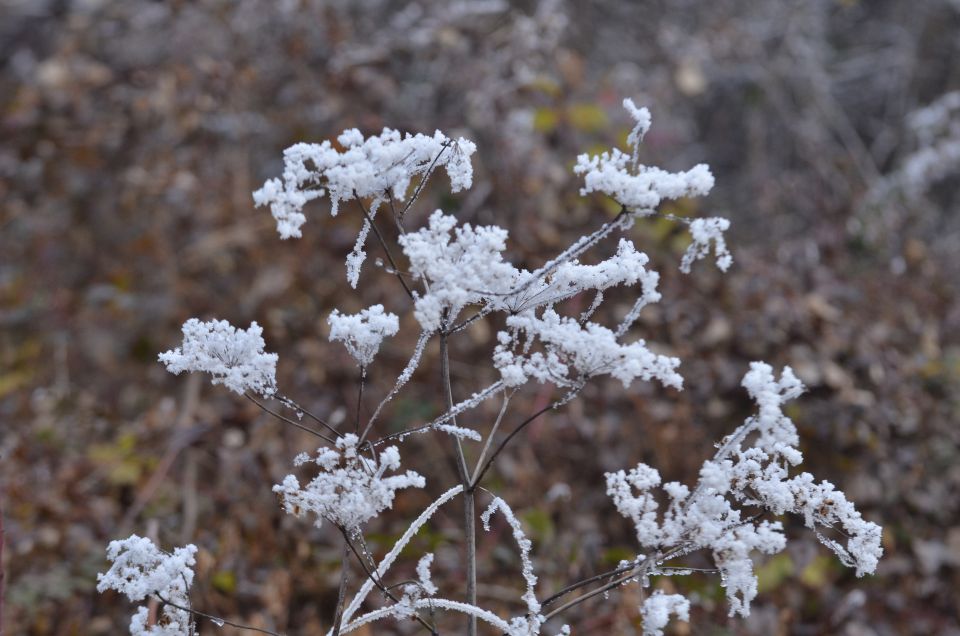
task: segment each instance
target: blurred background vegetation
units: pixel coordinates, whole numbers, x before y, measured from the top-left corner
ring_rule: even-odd
[[[487,486],[505,491],[529,530],[544,592],[610,567],[635,551],[632,531],[604,495],[603,472],[649,461],[669,479],[691,480],[713,444],[750,412],[738,381],[752,359],[792,365],[810,389],[789,411],[799,426],[808,470],[839,485],[884,532],[885,557],[876,576],[858,580],[794,521],[787,520],[792,547],[760,566],[761,593],[749,620],[728,620],[717,576],[655,582],[697,593],[692,623],[672,628],[679,634],[960,634],[960,283],[960,105],[960,12],[956,0],[660,1],[565,1],[211,0],[189,1],[1,0],[0,5],[0,474],[6,529],[6,628],[8,634],[111,634],[124,632],[132,608],[124,599],[94,592],[108,539],[149,532],[165,546],[194,541],[200,548],[194,606],[210,613],[292,634],[317,634],[329,624],[340,554],[333,532],[284,516],[269,488],[312,441],[202,378],[169,376],[156,361],[156,354],[180,343],[179,325],[190,316],[262,323],[269,350],[280,353],[280,386],[310,409],[336,420],[352,416],[357,372],[339,346],[326,343],[325,317],[334,305],[350,312],[375,301],[406,310],[395,280],[367,264],[359,295],[347,294],[342,264],[360,221],[354,208],[331,220],[324,202],[311,206],[303,240],[280,242],[268,212],[253,209],[250,192],[279,171],[282,148],[298,141],[321,141],[348,127],[462,134],[478,142],[475,187],[452,199],[439,178],[413,213],[421,217],[440,206],[467,221],[509,227],[513,259],[534,266],[611,215],[602,198],[581,198],[570,168],[577,153],[622,144],[630,123],[619,105],[624,96],[650,107],[655,120],[641,159],[675,170],[707,161],[718,183],[708,199],[670,204],[672,214],[729,216],[736,264],[726,277],[703,263],[687,278],[675,270],[686,241],[682,229],[655,219],[636,223],[630,236],[663,274],[663,301],[643,314],[646,337],[684,359],[685,392],[598,383],[574,404],[539,421],[500,463]],[[425,436],[403,444],[404,463],[428,476],[427,492],[402,494],[392,514],[370,524],[371,548],[380,553],[427,501],[454,480],[444,441]],[[516,554],[503,527],[480,537],[482,595],[504,611],[518,609]],[[631,634],[639,628],[635,586],[570,613],[575,634]],[[458,513],[446,511],[410,551],[437,550],[434,571],[442,588],[459,589]],[[477,327],[453,349],[453,373],[463,396],[489,378],[490,328]],[[437,413],[434,357],[389,415],[395,430]],[[367,395],[380,395],[407,358],[416,328],[406,327],[381,355]],[[519,399],[533,409],[551,399],[549,386]],[[413,633],[412,625],[383,624],[377,633]],[[467,424],[489,427],[492,405]],[[207,624],[201,633],[232,633]]]

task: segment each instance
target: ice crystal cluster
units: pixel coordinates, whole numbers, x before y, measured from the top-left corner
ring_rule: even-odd
[[[375,305],[354,315],[341,314],[338,310],[334,310],[328,318],[330,329],[329,341],[342,341],[350,354],[362,368],[371,364],[383,340],[396,334],[399,329],[399,320],[396,315],[385,311],[382,305]]]
[[[280,495],[287,511],[300,517],[310,512],[317,517],[316,525],[320,526],[323,519],[347,530],[354,531],[384,510],[391,507],[397,490],[407,488],[424,488],[425,479],[414,471],[387,476],[386,471],[397,471],[400,467],[400,453],[394,445],[383,449],[375,459],[362,455],[358,448],[358,436],[347,434],[337,440],[336,449],[320,448],[314,458],[303,454],[294,461],[299,465],[313,463],[320,468],[319,474],[302,487],[296,476],[290,475],[272,489]]]
[[[205,322],[192,318],[185,322],[182,329],[184,339],[181,347],[160,354],[159,359],[171,373],[178,374],[185,371],[197,371],[212,374],[214,384],[222,384],[234,392],[242,394],[248,390],[266,397],[275,393],[277,354],[263,352],[265,343],[262,337],[262,328],[254,321],[247,330],[235,328],[226,321],[214,320]]]
[[[630,470],[607,473],[608,492],[620,513],[634,523],[638,544],[660,555],[704,549],[710,551],[723,579],[731,614],[749,615],[750,604],[757,594],[757,580],[753,569],[752,552],[771,554],[784,550],[786,542],[780,522],[757,521],[737,507],[742,506],[758,507],[779,516],[787,512],[799,515],[827,547],[835,551],[843,564],[855,568],[858,576],[873,572],[882,553],[880,526],[864,520],[849,501],[828,482],[818,482],[807,472],[790,477],[788,468],[802,462],[796,427],[780,408],[785,401],[801,394],[803,387],[788,366],[777,380],[770,365],[755,361],[742,382],[760,410],[725,440],[714,457],[704,463],[694,491],[674,481],[662,485],[659,472],[643,463]],[[661,516],[653,490],[661,485],[670,502]],[[838,527],[848,538],[846,547],[824,534],[823,528],[832,533]]]
[[[194,577],[196,546],[190,545],[175,549],[172,553],[164,553],[148,538],[133,535],[126,539],[113,541],[107,547],[107,556],[113,563],[107,572],[98,575],[97,591],[115,590],[127,596],[130,601],[137,602],[143,601],[152,596],[169,603],[162,606],[159,618],[155,625],[148,626],[149,609],[141,606],[131,619],[130,632],[133,636],[181,636],[192,633],[192,617],[189,611],[174,606],[189,607],[188,591]]]
[[[391,262],[389,273],[398,277],[406,303],[420,332],[406,366],[365,422],[358,404],[355,432],[347,434],[307,411],[323,432],[264,408],[281,421],[314,433],[328,443],[313,454],[301,453],[293,463],[308,476],[287,475],[274,489],[287,513],[335,525],[360,561],[365,576],[352,597],[343,588],[331,635],[346,634],[383,619],[414,620],[436,633],[433,622],[439,613],[461,614],[510,636],[572,633],[557,614],[580,603],[567,595],[576,590],[583,602],[631,582],[650,589],[656,576],[690,574],[682,559],[696,551],[710,556],[726,590],[731,614],[747,615],[758,590],[753,558],[782,551],[787,543],[779,516],[795,514],[858,576],[873,572],[881,555],[880,527],[866,520],[834,485],[794,469],[802,462],[797,429],[781,408],[804,389],[788,366],[777,378],[769,364],[753,362],[742,383],[759,409],[720,444],[716,453],[705,461],[692,488],[677,482],[663,483],[659,471],[644,464],[606,474],[606,489],[618,511],[633,523],[638,547],[637,556],[609,573],[564,588],[560,596],[538,598],[533,545],[506,500],[480,486],[498,456],[532,418],[507,435],[499,429],[512,396],[529,384],[551,384],[563,394],[540,413],[573,400],[591,379],[609,375],[627,388],[635,381],[653,381],[680,391],[684,383],[678,358],[656,353],[634,329],[643,308],[660,301],[659,274],[649,268],[649,258],[623,235],[606,256],[590,253],[643,217],[658,215],[688,226],[692,241],[679,266],[685,272],[713,251],[717,267],[725,272],[733,263],[723,235],[730,223],[722,218],[683,219],[657,212],[663,200],[708,194],[715,182],[705,164],[677,174],[640,164],[640,145],[651,124],[650,112],[625,99],[624,106],[635,123],[627,139],[630,149],[579,157],[573,171],[583,178],[582,194],[601,193],[620,204],[618,215],[538,267],[518,268],[505,257],[510,236],[502,227],[465,224],[439,210],[428,215],[408,213],[435,168],[445,168],[453,192],[471,187],[473,143],[444,136],[405,135],[388,129],[370,138],[351,128],[332,143],[294,145],[285,152],[283,178],[270,179],[253,195],[256,205],[269,205],[282,238],[300,237],[305,203],[327,194],[335,216],[344,201],[354,200],[364,224],[346,264],[348,282],[355,288],[371,230]],[[499,514],[508,525],[519,555],[518,612],[505,617],[472,598],[445,597],[432,579],[433,552],[419,556],[415,578],[389,579],[395,561],[443,504],[464,497],[465,533],[473,534],[474,497],[488,500],[480,521],[488,531]],[[378,433],[379,415],[413,377],[433,338],[440,337],[442,357],[447,339],[493,314],[499,314],[490,362],[498,379],[459,402],[451,401],[440,416],[388,434]],[[276,354],[265,353],[261,328],[254,322],[245,332],[224,322],[190,319],[183,326],[183,345],[159,356],[170,372],[200,371],[234,391],[276,397]],[[378,564],[364,548],[365,526],[392,506],[398,490],[426,487],[425,478],[411,470],[402,471],[398,446],[409,434],[437,432],[453,435],[461,483],[445,491],[417,517]],[[188,608],[187,589],[192,579],[193,545],[165,556],[148,541],[135,537],[109,545],[113,567],[101,578],[100,589],[116,588],[137,602],[155,593]],[[351,315],[335,310],[328,317],[330,341],[342,343],[359,366],[360,397],[367,370],[386,341],[400,331],[400,317],[378,304]],[[660,635],[672,617],[688,621],[692,599],[651,589],[638,609],[647,635]],[[165,605],[163,624],[147,627],[145,610],[139,611],[130,627],[134,634],[189,634],[189,614]],[[613,287],[633,292],[633,305],[609,325],[593,318]],[[469,412],[498,395],[504,401],[498,417],[485,434]],[[405,266],[396,265],[377,222],[377,214],[391,214]],[[479,441],[476,467],[468,467],[462,445]],[[564,301],[582,295],[587,310],[571,316]],[[290,398],[278,397],[281,405],[305,413]],[[408,222],[427,216],[422,227],[407,227]],[[374,588],[381,590],[376,603],[366,601]]]

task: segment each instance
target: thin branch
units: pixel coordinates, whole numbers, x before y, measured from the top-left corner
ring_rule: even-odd
[[[476,538],[475,501],[472,490],[469,486],[471,482],[460,438],[455,436],[453,440],[458,472],[464,488],[464,521],[466,568],[466,602],[472,605],[476,605],[477,594],[476,587]],[[454,404],[450,372],[448,337],[446,320],[447,316],[445,311],[440,334],[441,377],[445,394],[448,412],[453,412]],[[468,636],[477,636],[477,616],[468,615]],[[450,419],[451,425],[456,426],[455,413]]]
[[[498,430],[508,406],[510,400],[515,390],[510,392],[504,392],[504,397],[502,406],[491,430],[487,437],[485,444],[477,461],[470,481],[471,485],[477,483],[478,472],[490,448],[492,441]]]
[[[360,438],[360,444],[366,440],[382,410],[391,399],[393,399],[403,386],[410,378],[418,365],[426,346],[427,342],[433,334],[424,331],[420,335],[413,353],[404,370],[398,378],[393,387],[381,401],[376,408],[364,428]]]
[[[370,225],[387,258],[394,273],[410,299],[415,301],[415,296],[400,273],[400,271],[387,244],[374,220],[363,203],[361,198],[357,197],[357,201],[367,221]]]
[[[376,573],[369,568],[361,555],[349,539],[349,535],[344,528],[338,528],[342,533],[346,545],[356,558],[360,564],[367,578],[386,596],[397,604],[399,600],[389,587],[385,585]],[[414,613],[414,618],[434,636],[438,636],[438,632],[434,626],[426,622],[418,613]],[[337,636],[337,631],[332,635]]]
[[[366,368],[363,366],[360,367],[360,375],[356,409],[355,432],[359,437],[360,430],[361,414],[362,400],[364,389],[366,374]]]
[[[284,416],[270,409],[247,393],[243,395],[249,400],[255,404],[265,412],[284,422],[327,441],[330,445],[335,445],[335,441],[320,432],[303,425]]]
[[[404,226],[403,228],[402,220],[398,214],[395,204],[395,200],[392,193],[392,189],[388,188],[386,191],[387,199],[389,203],[392,215],[395,221],[398,232],[402,237],[406,232]]]
[[[502,380],[498,380],[474,395],[470,398],[459,403],[452,409],[439,416],[429,423],[414,428],[396,432],[384,436],[378,439],[373,444],[378,446],[386,442],[396,438],[401,438],[411,434],[423,432],[428,430],[435,429],[441,425],[451,421],[459,414],[471,408],[473,408],[497,392],[504,388],[504,384]]]
[[[472,316],[456,324],[449,329],[447,333],[452,334],[461,331],[477,320],[484,317],[493,311],[490,305],[486,305]]]
[[[258,633],[268,634],[272,636],[283,636],[282,634],[265,629],[255,627],[237,623],[226,619],[177,604],[166,599],[156,591],[153,595],[158,598],[161,603],[209,620],[219,626],[228,625],[239,629],[257,632]]]
[[[333,426],[328,423],[323,419],[314,414],[305,408],[300,404],[291,398],[285,395],[277,394],[275,397],[283,403],[299,412],[301,412],[309,418],[319,424],[338,437],[340,436],[340,432]]]
[[[535,420],[541,415],[549,410],[558,408],[572,400],[583,387],[585,383],[585,379],[581,379],[579,383],[565,396],[560,400],[551,403],[537,411],[522,422],[501,442],[493,453],[480,470],[475,472],[476,478],[471,482],[470,489],[472,490],[476,489],[480,482],[491,467],[499,455],[519,432]]]
[[[593,590],[564,604],[551,612],[544,617],[545,621],[550,619],[564,611],[573,607],[609,590],[619,586],[639,576],[640,572],[631,572],[631,573]]]
[[[338,596],[332,630],[332,636],[339,636],[341,630],[349,569],[348,569],[350,553],[353,548],[345,532],[344,535],[344,548],[341,560],[341,575],[338,590]]]
[[[629,565],[590,577],[569,585],[541,602],[544,607],[553,603],[567,594],[587,585],[591,583],[622,574],[636,569],[639,566],[635,561]]]
[[[398,218],[401,222],[408,211],[417,199],[433,172],[440,158],[445,151],[452,143],[449,139],[443,145],[441,149],[426,170],[413,194],[400,213]]]

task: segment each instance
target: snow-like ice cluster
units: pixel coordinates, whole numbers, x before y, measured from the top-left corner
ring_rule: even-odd
[[[131,534],[129,538],[110,542],[107,549],[107,558],[113,562],[107,573],[98,574],[97,590],[101,593],[109,589],[115,590],[127,596],[130,601],[139,602],[156,595],[164,600],[182,607],[190,607],[188,591],[194,577],[196,546],[190,545],[175,549],[172,553],[162,552],[150,539]],[[131,619],[130,632],[132,636],[183,636],[192,632],[192,618],[190,612],[175,607],[164,603],[160,612],[160,617],[156,624],[148,626],[149,609],[141,605]]]
[[[336,308],[330,315],[327,322],[330,326],[329,341],[341,341],[361,367],[368,367],[372,362],[383,340],[396,334],[399,329],[399,319],[395,314],[385,312],[383,306],[378,304],[363,310],[357,314],[341,314]]]
[[[183,342],[181,347],[160,354],[159,359],[172,374],[197,371],[213,375],[213,384],[222,384],[234,392],[242,394],[248,390],[266,397],[276,392],[276,374],[277,354],[264,352],[265,343],[262,337],[262,328],[254,321],[247,330],[235,328],[226,321],[218,320],[204,322],[192,317],[182,325]]]
[[[310,513],[317,517],[316,524],[318,528],[325,519],[341,528],[352,531],[392,506],[396,491],[405,488],[424,488],[425,479],[414,471],[389,476],[385,476],[386,471],[397,471],[400,467],[400,454],[395,446],[384,448],[375,458],[360,453],[357,435],[347,434],[337,440],[337,450],[321,447],[314,458],[299,457],[298,464],[315,463],[320,469],[319,474],[303,486],[294,475],[287,475],[281,483],[272,489],[281,496],[286,511],[299,517]]]

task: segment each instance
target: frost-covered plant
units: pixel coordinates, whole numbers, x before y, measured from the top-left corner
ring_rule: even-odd
[[[153,625],[148,625],[149,611],[147,607],[140,607],[131,619],[130,632],[133,636],[179,636],[193,633],[193,617],[191,613],[188,592],[194,577],[196,546],[190,545],[175,549],[172,553],[164,553],[148,538],[133,535],[126,539],[113,541],[107,547],[107,556],[113,563],[108,572],[98,575],[97,591],[114,590],[126,595],[129,600],[135,602],[143,601],[152,596],[164,603],[159,615]]]
[[[358,436],[348,433],[336,441],[337,451],[327,448],[319,449],[315,458],[303,453],[293,460],[296,466],[313,463],[321,468],[317,476],[302,487],[295,476],[289,475],[272,490],[281,495],[286,511],[299,517],[312,512],[317,518],[317,527],[324,518],[339,527],[354,532],[364,523],[392,505],[396,490],[413,487],[422,489],[425,485],[424,478],[411,470],[401,475],[384,476],[385,472],[398,470],[400,466],[400,454],[395,446],[386,447],[375,457],[365,457],[358,452]]]
[[[395,335],[399,329],[399,321],[397,315],[384,311],[383,305],[375,305],[355,315],[344,315],[335,309],[328,318],[330,329],[329,341],[341,341],[362,368],[369,366],[385,338]]]
[[[693,489],[676,482],[663,483],[659,471],[644,464],[606,474],[606,489],[618,511],[634,524],[639,551],[615,569],[565,586],[550,597],[539,595],[533,545],[506,499],[481,486],[501,455],[537,417],[574,399],[592,378],[611,376],[628,390],[635,381],[652,381],[681,391],[680,359],[653,352],[645,340],[628,335],[645,307],[661,300],[658,274],[630,240],[620,236],[615,253],[590,265],[580,261],[587,252],[642,217],[659,215],[688,225],[693,240],[679,266],[684,273],[713,250],[718,268],[725,271],[733,264],[723,236],[730,224],[725,218],[683,219],[656,212],[662,200],[707,195],[715,181],[705,164],[677,174],[640,164],[640,144],[651,124],[650,112],[625,99],[624,106],[636,124],[627,139],[631,149],[579,157],[574,170],[585,179],[582,194],[601,192],[621,205],[618,215],[535,269],[518,268],[505,258],[509,233],[500,227],[463,224],[438,209],[421,228],[407,228],[408,214],[435,168],[445,167],[454,193],[472,185],[471,141],[403,134],[387,129],[372,138],[348,129],[333,143],[299,144],[285,151],[283,178],[269,180],[254,195],[255,204],[270,206],[281,238],[300,237],[306,203],[328,192],[334,216],[344,201],[355,200],[364,222],[346,267],[349,285],[358,285],[366,240],[372,231],[388,261],[420,332],[407,364],[369,417],[364,420],[358,405],[354,432],[342,431],[276,391],[276,355],[267,353],[256,322],[245,332],[222,322],[187,321],[182,347],[160,355],[170,372],[203,371],[236,392],[273,397],[323,429],[314,429],[253,401],[279,420],[315,434],[326,443],[313,454],[300,453],[293,464],[311,472],[306,482],[291,474],[273,488],[288,513],[330,523],[341,532],[344,547],[339,595],[329,633],[338,636],[387,618],[415,621],[434,635],[440,613],[463,614],[471,636],[481,621],[510,636],[572,633],[557,620],[566,611],[621,585],[638,582],[646,592],[652,577],[692,573],[680,560],[698,550],[709,554],[726,590],[731,614],[748,615],[758,589],[753,557],[782,551],[787,543],[778,515],[795,514],[858,575],[874,572],[881,554],[880,527],[863,519],[841,491],[805,472],[790,473],[802,460],[796,428],[782,410],[783,403],[800,395],[803,387],[788,367],[777,378],[769,364],[753,362],[742,383],[759,409],[720,444],[716,453],[704,462]],[[392,507],[398,490],[428,487],[423,476],[402,468],[397,444],[413,433],[441,432],[454,437],[451,451],[460,479],[425,508],[378,563],[365,547],[365,525]],[[463,499],[464,591],[444,590],[432,580],[433,552],[419,556],[415,579],[395,580],[390,571],[414,535],[452,499]],[[490,531],[496,512],[506,520],[518,549],[522,581],[516,614],[508,617],[484,606],[477,591],[476,498],[490,498],[479,520]],[[432,339],[438,339],[444,413],[389,434],[378,432],[378,417],[413,377]],[[500,313],[490,364],[498,379],[458,403],[450,375],[448,343],[472,323]],[[359,394],[362,399],[366,372],[386,339],[399,333],[400,318],[379,304],[351,316],[335,310],[329,315],[330,340],[342,342],[359,366]],[[647,635],[661,635],[671,616],[688,621],[692,599],[654,589],[638,608]],[[164,594],[191,613],[185,594],[193,573],[177,588],[170,577],[141,576],[168,563],[159,557],[132,559],[137,583],[131,600]],[[562,388],[563,394],[505,434],[500,430],[514,394],[533,382]],[[635,301],[614,326],[593,319],[613,287],[633,290]],[[486,434],[457,420],[484,402],[500,395],[503,404]],[[391,214],[398,236],[393,246],[377,226],[377,212]],[[587,310],[568,316],[561,302],[580,295],[590,298]],[[364,573],[358,589],[348,598],[348,570]],[[100,585],[128,591],[113,570]],[[477,442],[475,462],[468,462],[463,444]],[[187,614],[174,615],[186,631],[190,628]],[[848,537],[845,545],[830,537],[836,530]],[[394,258],[397,246],[406,260],[403,268]]]
[[[182,328],[184,339],[181,347],[160,354],[159,359],[171,373],[178,374],[185,371],[197,371],[211,373],[214,384],[222,384],[233,391],[242,394],[248,390],[266,397],[273,395],[275,391],[277,354],[263,352],[265,343],[262,337],[262,328],[254,321],[247,330],[235,328],[226,321],[214,320],[205,322],[192,318],[185,322]]]

